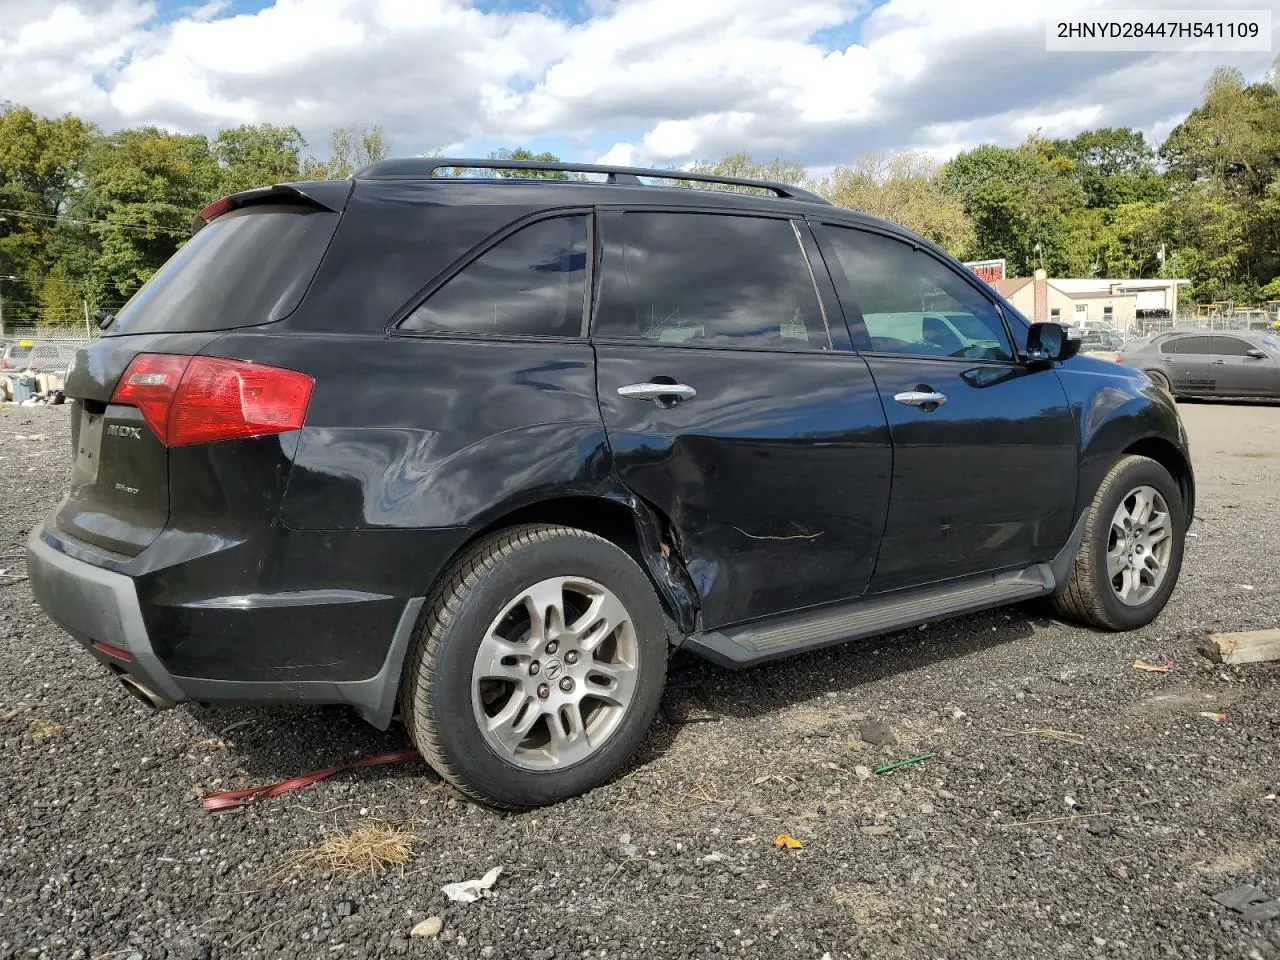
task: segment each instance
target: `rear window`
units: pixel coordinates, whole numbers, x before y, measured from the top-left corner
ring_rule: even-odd
[[[228,213],[201,229],[130,299],[106,333],[115,335],[167,332],[217,331],[271,322],[289,315],[297,306],[316,271],[341,215],[299,205],[262,205]]]

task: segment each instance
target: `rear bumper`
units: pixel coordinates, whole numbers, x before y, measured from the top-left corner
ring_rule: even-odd
[[[172,648],[171,637],[152,637],[139,596],[139,579],[68,553],[87,554],[82,544],[67,541],[41,524],[32,531],[27,542],[28,577],[36,600],[46,613],[107,667],[145,687],[154,706],[165,708],[187,701],[222,702],[333,703],[352,705],[372,725],[385,729],[392,719],[403,661],[424,601],[420,596],[403,601],[392,633],[375,673],[356,679],[228,679],[177,675],[167,668],[157,649]],[[273,631],[289,613],[289,605],[276,604],[265,610],[242,611]],[[184,645],[218,641],[225,623],[213,620],[204,625],[215,635],[185,634]],[[323,616],[326,605],[308,597],[304,609],[293,608],[294,615],[305,613],[308,619]],[[303,647],[309,642],[304,629],[291,631],[294,643]],[[334,604],[335,615],[349,605]]]
[[[170,707],[189,698],[160,662],[151,645],[143,620],[134,582],[130,577],[72,558],[53,546],[40,525],[31,532],[27,545],[28,578],[35,598],[44,611],[96,657],[115,671],[128,675],[155,694],[157,707]],[[121,658],[94,644],[104,644],[127,655]]]

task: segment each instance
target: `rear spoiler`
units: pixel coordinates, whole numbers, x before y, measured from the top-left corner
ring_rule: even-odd
[[[230,211],[256,205],[269,204],[293,203],[331,212],[342,212],[355,183],[351,179],[282,184],[240,192],[220,199],[206,206],[195,218],[192,225],[193,236],[211,221]]]

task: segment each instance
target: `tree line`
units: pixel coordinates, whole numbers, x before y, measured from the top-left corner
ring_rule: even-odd
[[[747,152],[693,165],[693,171],[803,184],[839,205],[902,223],[964,259],[1005,258],[1011,275],[1024,275],[1042,266],[1053,277],[1186,277],[1195,301],[1230,300],[1240,304],[1280,298],[1280,77],[1249,85],[1235,69],[1218,68],[1204,85],[1202,100],[1158,146],[1128,127],[1095,129],[1068,139],[1048,139],[1035,132],[1017,147],[983,144],[938,165],[920,153],[865,154],[815,180],[800,163],[756,161]],[[115,311],[188,238],[194,215],[207,203],[231,192],[293,180],[341,178],[388,153],[388,142],[377,126],[334,130],[326,161],[304,154],[309,146],[295,127],[265,124],[224,130],[214,137],[173,133],[149,127],[105,133],[75,116],[43,117],[22,106],[0,107],[0,291],[8,320],[83,321],[84,305]],[[495,152],[495,159],[556,161],[556,156],[522,148]],[[538,176],[567,179],[568,174],[541,171]]]

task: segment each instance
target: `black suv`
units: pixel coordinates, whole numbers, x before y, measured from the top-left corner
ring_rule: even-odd
[[[594,786],[618,770],[640,744],[658,705],[672,647],[735,667],[1035,596],[1052,598],[1063,615],[1104,629],[1138,628],[1161,612],[1178,577],[1194,493],[1186,437],[1171,398],[1141,373],[1076,354],[1080,341],[1059,324],[1032,324],[965,268],[923,238],[786,185],[639,169],[412,158],[379,162],[346,181],[281,185],[224,198],[201,213],[192,238],[139,292],[69,372],[74,460],[68,496],[29,539],[29,576],[39,604],[137,695],[158,708],[189,700],[350,703],[375,726],[387,727],[398,707],[418,748],[443,776],[480,801],[513,808],[557,801]],[[550,168],[606,178],[556,181],[511,176]],[[653,184],[673,176],[751,192]],[[451,175],[459,167],[503,176]]]

